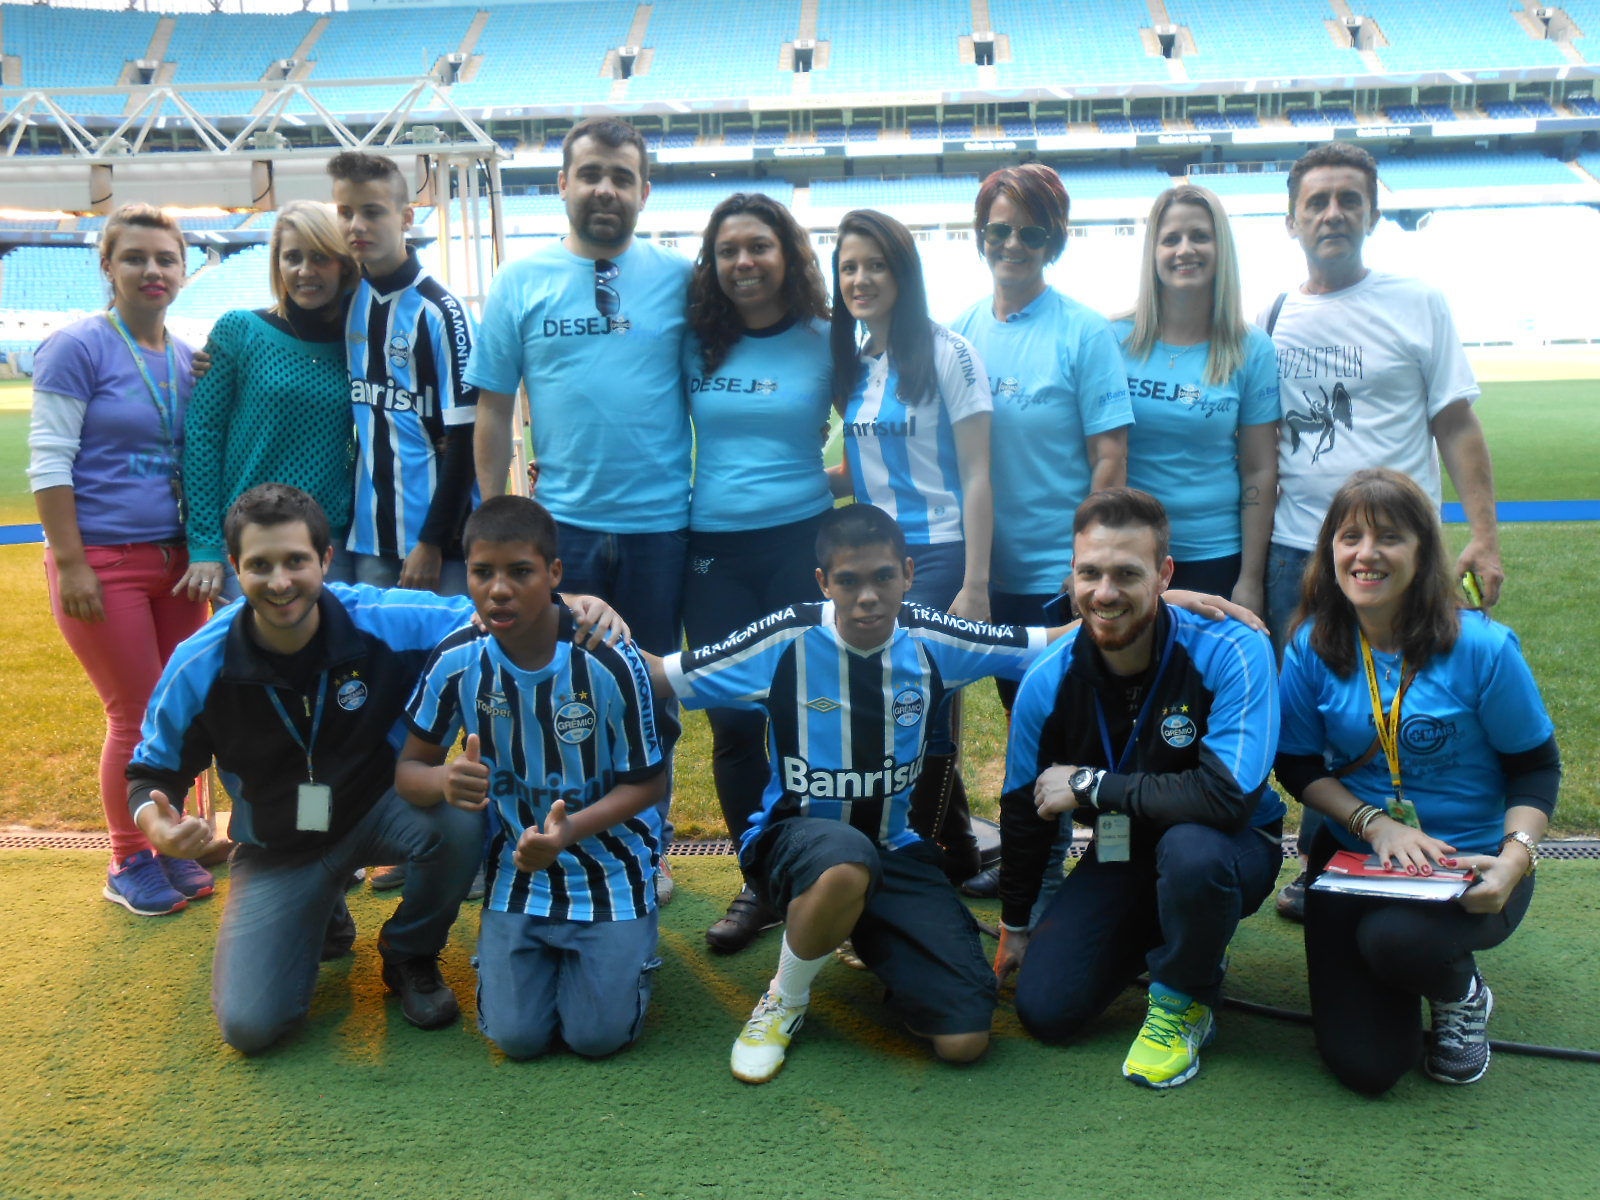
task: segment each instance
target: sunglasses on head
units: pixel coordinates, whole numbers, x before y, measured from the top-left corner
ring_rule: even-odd
[[[994,244],[1004,244],[1015,232],[1026,247],[1033,249],[1043,248],[1050,241],[1050,233],[1046,228],[1038,226],[1025,226],[1018,228],[1006,222],[988,222],[983,228],[982,233],[985,241]]]
[[[599,314],[606,317],[616,316],[620,309],[620,296],[611,283],[620,275],[620,268],[613,260],[597,259],[594,264],[595,288],[595,305]]]

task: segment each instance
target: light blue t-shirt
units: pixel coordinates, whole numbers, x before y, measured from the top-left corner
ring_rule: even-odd
[[[689,525],[695,530],[717,532],[761,529],[800,521],[827,510],[833,502],[822,458],[832,393],[832,369],[827,322],[784,322],[767,330],[746,331],[714,373],[706,374],[700,344],[692,334],[686,339],[684,369],[695,436],[695,477]]]
[[[1055,594],[1072,562],[1072,514],[1090,490],[1091,470],[1084,439],[1132,424],[1121,354],[1105,317],[1048,287],[1036,300],[1004,322],[996,319],[989,296],[969,308],[952,326],[970,341],[988,368],[994,407],[991,441],[991,480],[994,502],[994,530],[991,557],[991,588],[1016,594]]]
[[[605,532],[646,533],[680,530],[688,524],[691,437],[681,369],[690,263],[677,253],[637,239],[613,261],[620,270],[608,283],[619,299],[619,311],[608,318],[597,311],[595,262],[572,254],[559,242],[503,268],[494,279],[465,377],[469,383],[497,392],[512,393],[525,381],[531,405],[533,454],[540,468],[536,497],[560,522]]]
[[[1242,546],[1237,435],[1242,426],[1276,423],[1281,415],[1276,355],[1269,335],[1248,325],[1244,363],[1220,386],[1204,382],[1210,342],[1177,348],[1158,342],[1143,363],[1127,358],[1124,342],[1132,336],[1133,320],[1121,319],[1111,325],[1126,360],[1127,386],[1136,422],[1128,438],[1128,484],[1160,499],[1171,520],[1171,554],[1178,562],[1196,562],[1239,554]]]
[[[1403,697],[1400,730],[1401,783],[1405,799],[1414,805],[1424,832],[1450,843],[1462,854],[1497,854],[1504,827],[1507,783],[1498,756],[1528,751],[1548,741],[1554,730],[1514,632],[1476,612],[1461,613],[1459,638],[1449,653],[1431,659],[1416,676]],[[1341,680],[1310,647],[1310,623],[1297,630],[1284,659],[1280,685],[1282,716],[1279,754],[1322,756],[1332,771],[1361,758],[1376,737],[1370,693],[1360,657],[1350,677]],[[1383,808],[1392,791],[1387,759],[1381,752],[1340,780],[1361,801]],[[1374,652],[1382,702],[1387,713],[1401,679],[1400,656]],[[1324,823],[1344,848],[1365,852],[1370,849],[1334,820]]]

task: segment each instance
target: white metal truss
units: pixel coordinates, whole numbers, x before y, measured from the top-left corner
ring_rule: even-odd
[[[496,156],[500,151],[488,134],[451,99],[449,86],[429,76],[328,80],[299,79],[209,84],[132,84],[95,88],[0,88],[0,158],[13,161],[77,159],[101,162],[147,153],[149,136],[175,118],[205,146],[188,154],[247,155],[254,159],[266,155],[298,152],[253,147],[248,139],[259,133],[276,133],[288,117],[291,125],[299,120],[287,111],[293,100],[303,98],[341,149],[372,150],[419,144],[409,123],[423,100],[422,110],[459,124],[461,133],[447,145],[451,155],[477,151]],[[361,135],[317,97],[319,93],[352,88],[393,88],[398,99]],[[221,127],[238,121],[201,114],[188,97],[198,94],[219,92],[251,95],[250,114],[234,132]],[[57,100],[71,96],[105,97],[107,113],[130,109],[104,132],[91,131],[82,117],[66,112]],[[19,152],[28,126],[41,123],[55,127],[65,142],[63,156],[36,156]]]

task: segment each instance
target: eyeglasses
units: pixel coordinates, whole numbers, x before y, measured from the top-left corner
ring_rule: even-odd
[[[982,229],[984,240],[992,244],[1002,244],[1010,239],[1013,233],[1017,234],[1025,246],[1031,249],[1041,249],[1050,241],[1050,233],[1048,229],[1038,226],[1025,226],[1018,228],[1006,222],[988,222]]]
[[[599,315],[610,318],[616,315],[620,309],[620,296],[611,283],[620,275],[620,268],[613,260],[597,259],[594,264],[595,292],[595,305]]]

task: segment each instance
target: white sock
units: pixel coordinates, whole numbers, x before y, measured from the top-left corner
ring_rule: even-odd
[[[803,959],[794,952],[785,933],[783,938],[778,969],[769,986],[771,991],[779,996],[786,1004],[795,1005],[809,1003],[810,985],[832,955],[826,954],[814,959]]]

